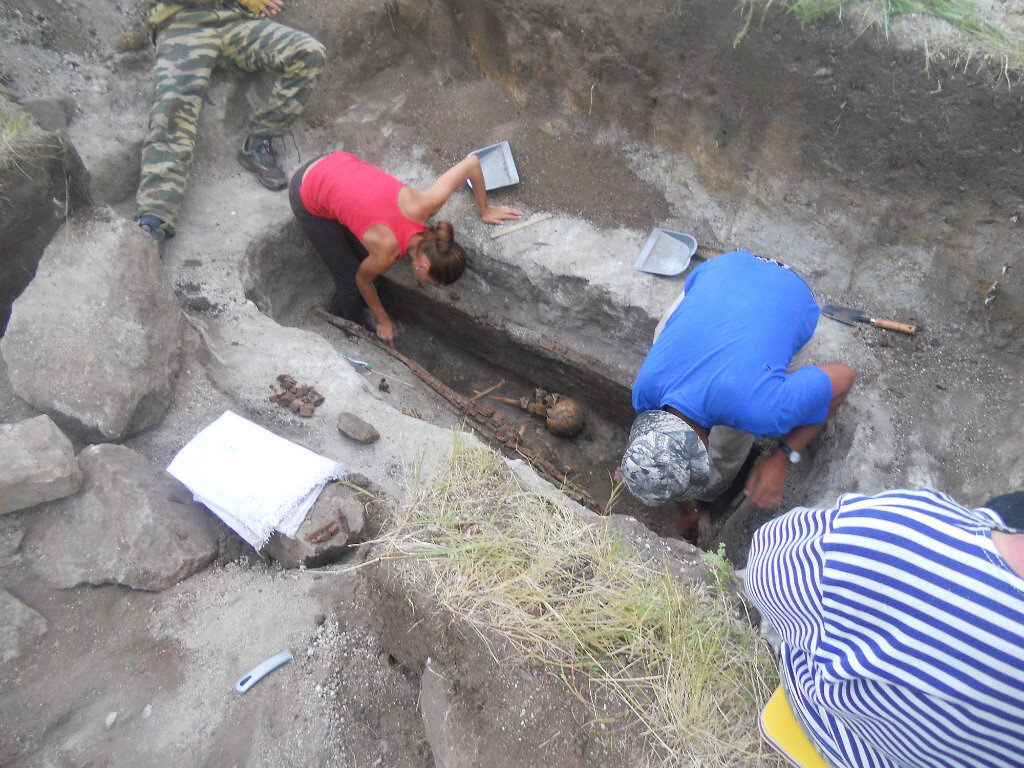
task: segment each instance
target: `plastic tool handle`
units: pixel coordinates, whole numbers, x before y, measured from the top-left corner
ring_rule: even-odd
[[[267,659],[259,664],[235,683],[235,689],[240,694],[244,694],[260,680],[268,674],[283,665],[294,661],[294,658],[290,650],[286,649]]]
[[[914,335],[917,329],[915,325],[887,319],[872,319],[871,322],[874,326],[885,329],[905,333],[910,335]]]

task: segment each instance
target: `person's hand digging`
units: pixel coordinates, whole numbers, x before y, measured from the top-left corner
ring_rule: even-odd
[[[782,495],[788,468],[788,460],[785,454],[777,450],[758,463],[751,472],[747,480],[744,491],[748,496],[752,505],[761,510],[768,510],[776,508],[782,502]]]
[[[394,347],[394,327],[390,319],[377,321],[375,331],[379,339],[386,343],[390,346]]]
[[[676,527],[677,531],[684,539],[696,545],[700,540],[706,538],[711,529],[711,519],[710,514],[701,503],[695,500],[678,500],[677,505],[677,516]]]

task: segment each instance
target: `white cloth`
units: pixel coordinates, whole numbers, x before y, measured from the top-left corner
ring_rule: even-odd
[[[229,410],[182,447],[166,470],[190,490],[196,500],[204,504],[257,550],[261,549],[275,530],[293,538],[326,483],[344,476],[342,465],[272,433]]]

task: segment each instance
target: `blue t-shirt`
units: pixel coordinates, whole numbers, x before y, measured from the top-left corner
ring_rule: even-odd
[[[668,320],[641,367],[632,390],[633,405],[637,413],[671,406],[702,426],[726,425],[760,436],[785,434],[798,426],[825,422],[832,395],[830,378],[822,369],[810,365],[787,375],[786,369],[795,353],[812,337],[820,311],[807,284],[793,270],[745,251],[734,251],[707,261],[694,270],[685,282],[685,297]]]

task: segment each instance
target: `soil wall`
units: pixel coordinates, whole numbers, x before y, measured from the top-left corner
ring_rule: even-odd
[[[753,16],[749,29],[737,44],[745,20],[733,3],[621,2],[614,0],[521,0],[408,0],[366,10],[358,24],[343,11],[316,30],[347,74],[327,85],[318,103],[336,110],[352,100],[346,83],[372,76],[406,54],[436,80],[447,81],[475,71],[502,85],[519,112],[541,116],[544,129],[559,142],[586,133],[592,139],[603,131],[624,131],[638,140],[688,156],[690,182],[724,206],[747,207],[753,198],[761,208],[818,222],[850,248],[849,259],[886,260],[886,252],[923,249],[928,252],[926,305],[952,303],[999,343],[1018,345],[1014,330],[1024,317],[1019,282],[1004,279],[1000,304],[979,312],[980,298],[1004,264],[1018,261],[1024,170],[1022,89],[1010,75],[985,64],[926,53],[917,40],[902,47],[899,39],[834,20],[806,26],[776,8]],[[710,217],[693,225],[704,243],[724,239],[721,225]],[[571,160],[549,173],[552,188],[574,173]],[[587,198],[609,191],[592,186],[572,191],[587,215]],[[539,206],[558,207],[535,184],[525,197]],[[644,199],[645,208],[654,219],[665,212],[665,203]],[[605,217],[635,223],[626,205]],[[601,160],[585,155],[574,162],[595,165]]]

